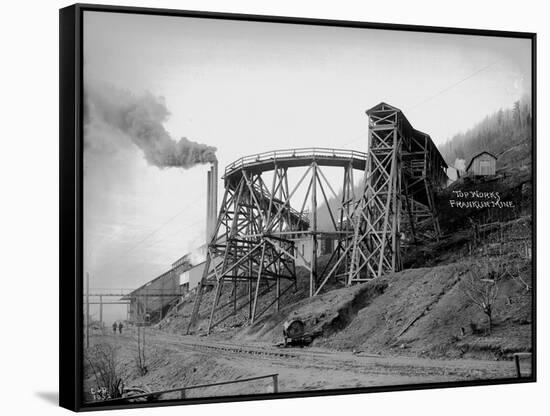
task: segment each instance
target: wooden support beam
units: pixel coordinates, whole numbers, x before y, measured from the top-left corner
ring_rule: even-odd
[[[312,219],[311,230],[312,232],[311,237],[311,260],[310,283],[310,287],[309,294],[311,298],[314,295],[317,276],[317,164],[313,161],[312,166],[313,175],[312,173],[312,182],[311,211]]]

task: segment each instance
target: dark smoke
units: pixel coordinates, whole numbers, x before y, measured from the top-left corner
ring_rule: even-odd
[[[85,127],[93,122],[102,122],[120,131],[130,137],[133,143],[141,149],[148,163],[160,168],[171,167],[180,167],[186,169],[198,164],[210,163],[216,161],[215,153],[217,148],[192,141],[184,137],[177,141],[173,139],[165,129],[163,125],[170,115],[163,98],[155,96],[148,92],[138,96],[128,91],[105,85],[92,84],[88,83],[85,87],[84,120]]]

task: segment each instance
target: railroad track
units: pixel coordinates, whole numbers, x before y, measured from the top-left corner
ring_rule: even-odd
[[[165,342],[177,346],[199,351],[208,352],[217,351],[230,354],[238,354],[261,357],[272,358],[296,359],[303,358],[313,358],[313,359],[334,357],[335,352],[306,348],[278,348],[274,346],[254,346],[243,344],[237,344],[226,342],[214,341],[202,342],[190,341],[181,335],[177,340],[172,338],[162,336],[162,333],[157,333]],[[379,354],[365,354],[361,355],[345,357],[352,360],[357,357],[382,358]],[[341,361],[342,357],[336,358]]]
[[[483,373],[485,378],[492,378],[505,375],[509,376],[508,372],[514,373],[512,366],[503,373],[503,366],[508,367],[507,363],[499,363],[491,362],[489,366],[484,368],[477,365],[471,366],[464,366],[462,362],[440,362],[427,359],[411,360],[406,357],[387,357],[371,354],[345,354],[329,351],[305,349],[279,348],[268,345],[243,345],[220,341],[203,340],[182,336],[167,335],[155,331],[153,338],[155,344],[164,346],[179,352],[183,349],[210,356],[217,356],[234,357],[238,355],[255,359],[286,362],[285,363],[295,362],[291,366],[300,366],[331,369],[338,368],[372,375],[377,374],[391,374],[408,375],[420,373],[427,376],[439,376],[447,374],[460,375],[470,378],[472,370]]]
[[[332,369],[335,365],[341,368],[349,368],[350,371],[360,369],[371,374],[399,374],[406,375],[421,371],[427,375],[439,375],[451,373],[469,375],[471,369],[452,366],[447,367],[434,365],[428,361],[423,365],[418,366],[405,362],[394,362],[386,357],[374,354],[355,354],[347,356],[343,356],[331,351],[323,351],[306,349],[300,350],[287,348],[279,350],[275,347],[264,347],[241,345],[216,341],[202,342],[191,342],[182,337],[178,340],[168,339],[163,341],[175,346],[206,354],[214,352],[228,356],[236,354],[258,359],[274,360],[282,360],[288,362],[287,359],[298,360],[303,364],[309,362],[308,366],[314,365],[314,367]],[[487,377],[491,377],[489,368],[488,373]]]
[[[366,371],[370,374],[396,374],[407,375],[414,371],[414,367],[399,365],[390,365],[378,364],[374,362],[360,364],[351,357],[341,358],[333,357],[334,353],[319,351],[288,351],[288,349],[279,351],[268,347],[264,348],[221,343],[217,342],[201,343],[190,342],[182,340],[166,340],[165,342],[181,348],[189,349],[191,351],[210,355],[214,352],[219,355],[230,356],[234,357],[235,354],[256,359],[272,360],[279,360],[288,363],[288,359],[297,360],[302,364],[308,363],[308,368],[313,366],[319,369],[333,369],[336,367],[343,369],[345,368],[351,371]],[[438,368],[423,369],[429,374],[438,375],[442,374],[442,369]],[[370,358],[382,358],[378,357],[370,356]]]
[[[180,347],[189,349],[196,352],[202,352],[210,354],[214,351],[227,355],[236,354],[257,358],[274,359],[282,359],[286,360],[290,359],[301,360],[312,360],[317,363],[333,359],[344,364],[351,361],[354,361],[358,358],[382,358],[381,356],[372,354],[358,355],[351,355],[348,357],[335,357],[336,353],[331,351],[313,350],[307,348],[303,349],[293,348],[281,348],[266,346],[267,347],[244,345],[240,345],[215,341],[206,343],[198,342],[189,342],[182,337],[180,340],[166,340],[167,343]]]
[[[270,358],[294,359],[299,358],[304,355],[304,354],[293,351],[272,349],[267,348],[218,342],[191,342],[182,337],[175,339],[171,337],[166,337],[160,333],[154,335],[154,341],[160,345],[171,345],[175,347],[184,348],[197,352],[211,353],[214,351],[227,354],[239,354],[248,356],[252,356]]]
[[[205,344],[199,343],[177,342],[170,342],[178,346],[188,347],[196,351],[208,351],[206,352],[219,351],[234,354],[236,353],[246,355],[270,358],[300,358],[297,354],[284,351],[272,351],[265,349],[225,344]]]

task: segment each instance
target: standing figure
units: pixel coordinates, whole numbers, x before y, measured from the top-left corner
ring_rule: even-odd
[[[113,334],[114,332],[116,335],[117,326],[117,322],[115,321],[112,326],[113,330]]]
[[[123,321],[119,322],[118,327],[120,335],[122,332],[123,325],[122,322]]]

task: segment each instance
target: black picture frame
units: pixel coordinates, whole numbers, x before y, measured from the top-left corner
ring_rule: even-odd
[[[272,16],[221,13],[87,4],[76,4],[59,10],[59,21],[59,63],[60,105],[59,110],[60,140],[59,155],[60,215],[59,298],[60,324],[59,355],[60,363],[59,402],[62,407],[75,411],[102,410],[141,407],[154,407],[189,404],[305,397],[410,390],[535,382],[537,378],[536,323],[536,129],[537,122],[536,97],[536,33],[378,23]],[[195,17],[199,18],[342,27],[448,34],[470,35],[530,39],[532,47],[532,139],[533,227],[532,256],[533,278],[532,373],[530,377],[505,379],[415,384],[394,386],[352,388],[318,391],[234,396],[180,400],[172,400],[150,403],[107,405],[84,404],[82,395],[83,351],[83,182],[83,15],[85,11],[166,16]]]

